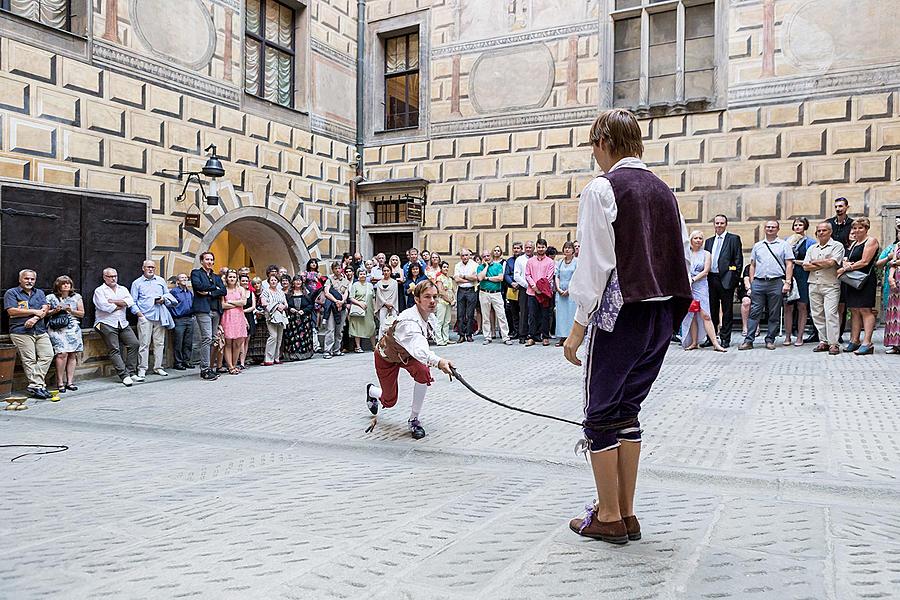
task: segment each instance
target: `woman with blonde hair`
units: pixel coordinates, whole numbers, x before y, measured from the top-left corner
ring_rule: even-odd
[[[223,312],[220,323],[225,339],[224,358],[229,374],[236,375],[240,373],[238,366],[245,342],[248,336],[248,326],[244,311],[247,303],[247,296],[250,292],[245,288],[240,286],[237,271],[229,269],[225,276],[226,295],[222,299],[222,306]]]
[[[682,343],[685,350],[693,350],[698,348],[701,342],[700,337],[708,338],[712,343],[715,350],[719,352],[728,352],[719,343],[712,323],[710,314],[709,291],[707,278],[711,267],[711,253],[703,248],[704,239],[702,231],[696,230],[690,233],[690,249],[689,253],[691,286],[693,300],[688,313],[683,320],[681,329]]]
[[[436,281],[436,277],[440,275],[442,270],[441,266],[442,260],[440,254],[436,252],[430,254],[430,259],[425,270],[425,275],[433,281]]]

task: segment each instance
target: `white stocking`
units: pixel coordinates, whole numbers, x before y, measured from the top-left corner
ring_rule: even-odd
[[[410,416],[410,420],[418,419],[419,414],[424,402],[428,386],[429,385],[416,382],[414,383],[412,407]]]

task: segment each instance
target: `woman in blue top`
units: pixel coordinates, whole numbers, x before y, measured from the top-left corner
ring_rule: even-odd
[[[556,265],[555,283],[556,291],[555,297],[556,315],[556,328],[555,332],[558,339],[556,346],[562,346],[568,336],[574,322],[576,305],[570,298],[568,290],[571,279],[577,267],[578,260],[575,256],[575,247],[573,242],[567,241],[562,246],[564,257]]]
[[[805,325],[807,321],[809,301],[808,272],[803,269],[795,268],[793,273],[794,283],[798,288],[799,298],[786,304],[784,308],[784,323],[785,335],[784,346],[790,346],[794,320],[795,307],[797,314],[797,335],[794,346],[803,346]],[[792,226],[793,234],[784,240],[792,247],[795,259],[795,264],[800,264],[805,260],[807,249],[816,242],[806,235],[809,225],[808,219],[804,217],[794,219]]]
[[[415,306],[415,301],[412,292],[417,284],[428,279],[418,262],[414,262],[409,265],[408,276],[404,283],[404,291],[406,302],[406,306]]]

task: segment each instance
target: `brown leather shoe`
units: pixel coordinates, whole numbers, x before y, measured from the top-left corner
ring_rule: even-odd
[[[746,342],[741,343],[738,349],[740,350],[740,351],[753,349],[753,344],[752,342],[748,342],[744,341]]]
[[[596,508],[592,505],[587,505],[585,515],[581,518],[575,518],[570,521],[569,526],[572,531],[582,536],[603,541],[614,544],[620,545],[628,543],[628,534],[624,523],[622,520],[610,522],[599,522],[596,518]]]
[[[635,516],[627,516],[622,518],[626,528],[628,539],[634,541],[641,539],[641,533],[639,521]]]
[[[828,343],[824,342],[820,342],[813,350],[813,352],[824,352],[829,350],[829,346]]]

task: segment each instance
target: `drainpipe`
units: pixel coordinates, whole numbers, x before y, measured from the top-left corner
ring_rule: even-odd
[[[358,248],[359,209],[357,184],[363,180],[364,130],[364,120],[363,116],[364,110],[365,38],[365,0],[357,0],[358,14],[357,41],[356,90],[356,174],[350,184],[350,239],[349,250],[351,254],[356,252]]]

